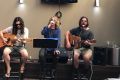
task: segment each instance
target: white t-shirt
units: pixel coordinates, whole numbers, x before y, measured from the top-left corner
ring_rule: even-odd
[[[17,31],[17,36],[16,34],[17,39],[28,39],[29,32],[28,28],[24,27],[24,34],[20,35],[20,30]],[[1,31],[4,33],[8,33],[12,34],[12,31],[13,27],[11,26]],[[16,42],[14,45],[19,46],[23,45],[23,44],[17,41]]]

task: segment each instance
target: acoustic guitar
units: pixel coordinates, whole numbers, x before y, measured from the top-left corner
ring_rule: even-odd
[[[7,39],[7,40],[6,44],[7,43],[6,45],[0,37],[0,48],[6,46],[13,46],[14,42],[18,40],[17,38],[16,40],[16,36],[12,34],[6,33],[2,35],[5,36],[3,37]],[[33,40],[31,39],[19,39],[20,41],[24,41],[25,40],[27,42],[29,42]]]
[[[84,43],[86,40],[80,40],[82,39],[78,36],[76,36],[71,34],[69,35],[69,39],[71,46],[71,48],[77,49],[81,47],[81,43]],[[96,43],[96,40],[87,40],[88,42],[92,43]],[[69,48],[66,48],[66,38],[65,41],[64,45],[67,50]]]

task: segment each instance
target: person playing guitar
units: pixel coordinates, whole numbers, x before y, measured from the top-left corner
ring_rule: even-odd
[[[79,59],[81,54],[82,56],[82,57],[85,63],[85,68],[88,69],[89,67],[90,62],[92,57],[92,53],[91,46],[94,42],[94,36],[92,32],[88,26],[89,26],[88,18],[84,16],[82,16],[79,21],[79,27],[75,28],[72,29],[66,32],[65,37],[66,38],[65,43],[66,41],[65,47],[68,49],[72,47],[74,48],[74,60],[73,58],[74,62],[74,68],[77,70],[79,66]],[[70,41],[71,35],[73,35],[74,37],[74,41]],[[75,40],[75,35],[77,37]]]
[[[24,46],[25,42],[26,43],[25,39],[29,38],[28,37],[29,32],[28,27],[27,29],[24,25],[24,23],[21,17],[15,17],[14,21],[13,22],[12,26],[9,27],[1,31],[0,32],[0,40],[3,40],[1,41],[0,42],[0,46],[5,46],[4,50],[3,51],[3,58],[5,62],[6,66],[6,70],[7,68],[6,72],[5,77],[8,77],[6,78],[10,77],[10,73],[11,69],[10,64],[10,58],[9,54],[11,54],[11,52],[16,51],[17,51],[17,53],[19,52],[22,58],[20,59],[22,59],[22,63],[20,69],[20,73],[23,73],[24,71],[24,66],[26,61],[28,57],[28,53]]]

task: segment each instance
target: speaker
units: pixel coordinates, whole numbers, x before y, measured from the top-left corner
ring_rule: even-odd
[[[58,56],[58,62],[61,63],[67,63],[68,59],[68,55],[66,49],[62,47],[59,48],[60,54]]]
[[[113,57],[112,58],[113,54],[113,49],[108,47],[94,47],[93,60],[93,64],[96,65],[112,65],[112,61]]]

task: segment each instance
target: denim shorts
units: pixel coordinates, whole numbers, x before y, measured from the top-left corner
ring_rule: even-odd
[[[26,48],[23,46],[14,46],[10,47],[7,48],[10,48],[11,52],[13,53],[13,52],[17,54],[17,53],[21,52],[19,51]]]

